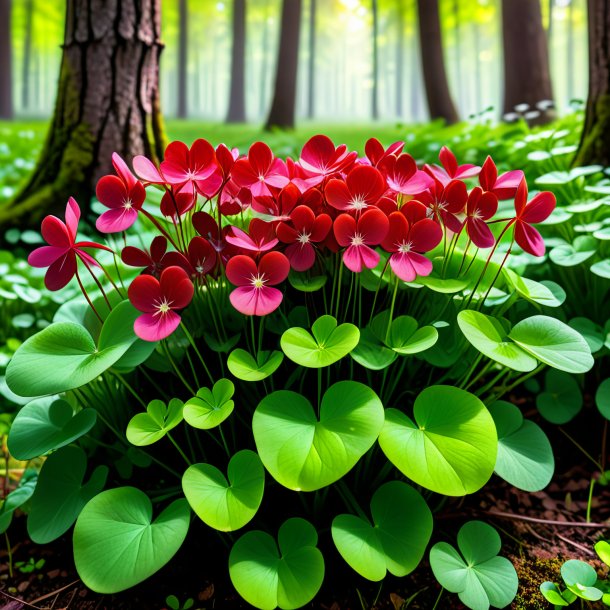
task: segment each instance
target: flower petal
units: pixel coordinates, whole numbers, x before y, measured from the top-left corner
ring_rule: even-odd
[[[253,259],[245,255],[236,255],[229,260],[226,266],[226,276],[230,283],[236,286],[251,286],[252,278],[258,276],[258,269],[256,264]]]
[[[151,342],[159,341],[166,338],[172,334],[180,324],[181,318],[178,314],[171,310],[163,314],[145,313],[137,318],[134,323],[134,330],[136,335],[141,339]]]
[[[517,243],[524,251],[535,256],[543,256],[545,252],[545,246],[543,238],[535,228],[528,224],[517,219],[514,226],[514,236]]]
[[[160,301],[162,298],[161,288],[158,280],[152,276],[148,275],[140,275],[133,280],[128,289],[128,297],[133,306],[140,311],[147,313],[152,313],[156,311],[155,303]]]
[[[168,301],[172,309],[184,309],[191,301],[194,294],[194,286],[184,269],[178,266],[169,266],[162,271],[160,278],[160,287],[161,293]]]
[[[123,208],[125,202],[128,198],[127,188],[122,180],[116,176],[112,175],[102,176],[97,183],[96,188],[96,197],[102,204],[109,208]]]
[[[96,221],[96,228],[103,233],[115,233],[127,230],[130,227],[134,224],[138,216],[137,210],[130,208],[120,208],[118,209],[111,209],[101,215]]]
[[[376,209],[369,209],[358,219],[357,230],[361,235],[364,242],[369,245],[376,245],[381,243],[386,236],[389,229],[389,222],[384,213]]]
[[[68,250],[65,254],[50,265],[45,275],[44,282],[48,290],[55,291],[65,287],[74,276],[77,270],[76,256],[72,250]]]
[[[266,285],[273,286],[283,282],[287,277],[290,270],[290,264],[286,256],[279,252],[276,251],[265,254],[261,259],[258,266],[258,272],[263,275],[267,281]]]

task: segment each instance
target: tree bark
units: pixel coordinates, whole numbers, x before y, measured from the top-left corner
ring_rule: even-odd
[[[188,87],[187,78],[188,56],[188,0],[179,0],[178,13],[179,11],[178,52],[178,66],[177,111],[176,113],[178,118],[186,118],[188,114]]]
[[[438,0],[417,0],[419,17],[419,29],[422,64],[425,87],[429,111],[431,119],[443,118],[449,124],[458,122],[458,116],[449,90],[443,54],[441,29],[439,14]]]
[[[22,108],[27,109],[30,105],[30,87],[31,65],[32,37],[34,6],[34,0],[25,0],[25,28],[23,52],[22,81]]]
[[[315,67],[316,45],[316,18],[317,0],[310,0],[309,27],[309,46],[308,69],[308,85],[307,116],[309,119],[313,119],[315,114]]]
[[[264,129],[269,130],[274,128],[289,129],[294,128],[295,122],[296,93],[298,65],[298,57],[301,17],[301,0],[283,0],[280,39],[278,53],[273,100],[266,124]]]
[[[379,26],[378,21],[378,0],[371,0],[372,20],[372,88],[371,115],[373,120],[377,120],[379,117],[378,99],[379,77],[379,58],[378,35]]]
[[[543,26],[540,2],[529,0],[502,0],[502,21],[504,57],[504,113],[513,113],[516,105],[527,103],[534,111],[537,103],[546,100],[553,100],[553,94],[549,66],[549,59],[547,39]],[[531,124],[544,124],[556,117],[553,108],[540,111],[539,117],[530,121]]]
[[[0,209],[0,225],[22,219],[24,224],[36,224],[45,213],[61,211],[70,195],[75,196],[83,208],[87,209],[97,181],[103,174],[112,173],[111,154],[116,151],[129,163],[134,155],[142,154],[154,159],[162,157],[165,142],[158,89],[160,43],[160,0],[124,0],[119,3],[110,3],[105,0],[68,0],[67,5],[63,51],[55,109],[46,141],[36,167],[29,181],[11,204]]]
[[[404,29],[405,25],[404,10],[404,0],[397,0],[397,27],[396,60],[396,87],[395,110],[397,118],[401,118],[403,114],[403,88],[404,66]]]
[[[574,160],[574,165],[600,164],[606,166],[610,166],[610,2],[606,0],[588,0],[589,51],[589,87],[584,126],[578,151]]]
[[[233,0],[233,9],[232,28],[233,36],[232,45],[231,74],[229,98],[229,105],[227,117],[227,123],[241,123],[246,121],[245,96],[245,59],[246,37],[246,7],[245,0]]]
[[[12,57],[11,42],[12,38],[11,33],[11,0],[0,0],[0,119],[13,119],[12,88]]]

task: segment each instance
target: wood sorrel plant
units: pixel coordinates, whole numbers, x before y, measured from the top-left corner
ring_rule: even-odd
[[[159,167],[142,156],[133,160],[136,177],[116,154],[113,159],[117,175],[100,179],[96,196],[107,209],[97,220],[97,229],[112,235],[105,244],[77,241],[78,205],[70,199],[65,222],[50,216],[43,221],[42,234],[49,244],[31,253],[30,264],[47,267],[47,288],[59,289],[75,277],[87,301],[64,304],[55,322],[21,345],[7,369],[7,383],[16,394],[37,397],[19,412],[9,438],[9,449],[19,459],[48,454],[32,497],[28,528],[33,541],[44,543],[64,534],[74,523],[74,557],[81,578],[95,592],[117,592],[143,581],[170,560],[186,539],[193,511],[212,537],[227,536],[229,573],[236,590],[250,603],[261,608],[296,608],[312,600],[323,583],[326,559],[340,555],[360,576],[373,581],[409,574],[420,563],[433,533],[433,512],[445,504],[439,496],[459,497],[479,490],[495,472],[520,489],[541,490],[554,472],[552,451],[542,430],[501,397],[546,366],[579,374],[593,366],[589,347],[579,333],[554,318],[539,315],[517,319],[515,302],[532,298],[536,282],[501,272],[514,248],[540,256],[545,246],[534,225],[552,214],[554,195],[540,192],[529,201],[525,178],[518,169],[499,176],[491,157],[480,167],[459,164],[447,147],[440,150],[441,165],[419,168],[398,142],[387,149],[371,138],[364,159],[318,135],[305,144],[298,161],[277,158],[265,143],[254,143],[246,156],[200,139],[190,147],[173,141]],[[439,581],[472,608],[507,605],[516,593],[516,574],[509,562],[496,557],[501,545],[496,531],[482,522],[463,525],[455,548],[444,541],[433,546],[430,563]],[[497,218],[498,200],[514,199],[514,214]],[[85,289],[82,269],[94,279],[99,295]],[[156,483],[138,473],[158,468]],[[88,459],[98,465],[85,484]]]

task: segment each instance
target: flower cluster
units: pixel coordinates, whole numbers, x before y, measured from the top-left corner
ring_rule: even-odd
[[[142,313],[134,328],[139,337],[153,341],[168,337],[180,323],[179,311],[189,304],[197,288],[225,278],[235,287],[230,295],[231,304],[242,314],[262,316],[275,311],[284,297],[278,287],[291,272],[307,272],[316,266],[324,272],[325,256],[339,254],[346,268],[355,273],[380,266],[381,252],[396,277],[408,283],[433,271],[430,254],[446,238],[457,240],[465,232],[468,246],[494,250],[507,231],[512,228],[512,241],[534,256],[544,255],[544,242],[533,224],[545,220],[555,207],[555,197],[549,192],[538,193],[529,203],[524,173],[517,169],[500,175],[490,156],[482,166],[459,165],[453,153],[444,146],[439,154],[440,164],[418,167],[413,157],[403,151],[404,143],[399,141],[386,148],[374,137],[366,143],[364,158],[320,134],[306,142],[298,160],[277,158],[264,142],[255,142],[244,156],[222,144],[215,148],[204,139],[197,139],[190,148],[180,141],[170,143],[159,166],[141,155],[133,158],[133,173],[118,155],[112,156],[116,174],[101,178],[97,187],[97,199],[109,209],[97,219],[97,229],[104,233],[124,233],[142,216],[159,231],[147,250],[126,244],[119,255],[125,264],[143,269],[128,289],[129,300]],[[81,248],[109,248],[92,242],[75,242],[79,208],[72,198],[68,205],[65,224],[53,216],[43,221],[43,236],[50,245],[35,250],[29,258],[32,266],[49,267],[45,281],[50,290],[62,288],[77,272],[76,257],[90,270],[97,262]],[[163,189],[159,210],[154,214],[144,207],[147,188]],[[499,200],[514,199],[514,217],[496,219]],[[506,223],[496,239],[489,225],[499,222]]]

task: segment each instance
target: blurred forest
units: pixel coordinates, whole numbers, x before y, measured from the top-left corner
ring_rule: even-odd
[[[307,119],[361,123],[376,117],[382,121],[423,122],[429,118],[422,73],[416,0],[302,0],[296,111],[297,123]],[[185,117],[210,121],[224,121],[228,114],[231,71],[233,1],[229,0],[162,0],[161,36],[165,46],[160,59],[161,108],[165,117]],[[492,117],[502,117],[503,81],[502,18],[501,0],[438,0],[445,65],[450,90],[459,118],[465,119],[491,109]],[[15,118],[49,118],[54,108],[64,32],[66,0],[0,0],[10,10],[12,69],[12,100]],[[570,110],[573,101],[587,99],[587,0],[541,0],[542,22],[547,37],[554,102],[560,115]],[[256,124],[265,121],[272,99],[282,9],[280,0],[245,0],[245,119]],[[371,100],[376,87],[376,104]]]

